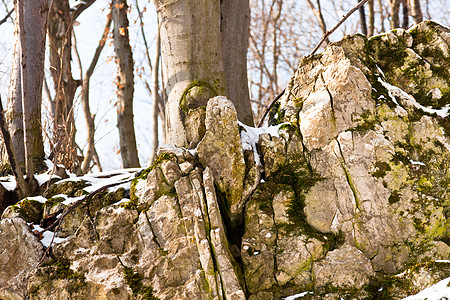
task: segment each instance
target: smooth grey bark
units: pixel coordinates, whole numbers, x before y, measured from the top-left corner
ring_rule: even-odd
[[[198,0],[155,0],[158,14],[161,33],[161,46],[163,81],[166,115],[166,143],[174,144],[183,147],[188,147],[190,142],[187,137],[184,120],[188,111],[200,107],[206,107],[207,101],[212,97],[218,95],[228,96],[226,78],[222,59],[220,23],[220,1]]]
[[[116,63],[118,67],[117,86],[117,103],[119,139],[121,155],[124,168],[139,167],[133,117],[134,71],[134,66],[131,48],[129,41],[128,26],[129,24],[127,14],[128,5],[126,0],[113,0],[112,5],[112,16],[114,23],[113,31],[114,41],[114,47],[116,55]]]
[[[249,126],[254,126],[254,121],[250,101],[247,74],[247,53],[249,37],[250,9],[248,0],[227,0],[221,2],[221,41],[223,62],[227,83],[229,99],[232,101],[236,108],[239,120]]]
[[[423,14],[421,10],[420,0],[409,0],[410,13],[414,20],[416,24],[422,22],[423,18]]]
[[[37,189],[37,183],[34,178],[34,173],[43,166],[44,150],[42,137],[41,122],[42,89],[44,74],[44,66],[46,27],[48,4],[47,0],[31,1],[18,0],[15,4],[16,15],[15,24],[15,42],[10,90],[8,102],[8,121],[10,134],[12,142],[12,153],[16,168],[15,172],[19,187],[24,197]],[[26,183],[24,183],[22,174],[26,174]]]
[[[186,119],[190,114],[201,113],[200,111],[192,112],[197,108],[206,106],[208,100],[217,95],[221,95],[231,98],[238,111],[238,119],[253,126],[253,121],[248,93],[248,84],[246,74],[246,54],[248,33],[249,11],[247,1],[223,1],[221,6],[220,1],[196,0],[155,0],[158,13],[161,35],[162,72],[166,114],[166,143],[170,143],[184,147],[195,147],[197,140],[186,133]],[[230,17],[232,20],[223,20]]]

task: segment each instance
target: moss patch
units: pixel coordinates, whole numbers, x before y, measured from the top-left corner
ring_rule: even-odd
[[[143,299],[150,300],[158,300],[158,298],[153,295],[153,288],[149,286],[145,286],[142,282],[143,278],[143,276],[138,273],[134,272],[132,268],[124,266],[124,273],[123,277],[125,281],[131,289],[133,293],[134,296],[140,296],[142,300]]]
[[[84,283],[85,279],[84,274],[76,272],[70,269],[71,261],[65,258],[55,258],[43,264],[41,268],[40,267],[41,276],[44,275],[50,280],[59,279],[74,279]]]
[[[183,111],[187,113],[191,109],[195,109],[199,107],[206,106],[208,100],[218,95],[217,91],[212,87],[212,85],[207,82],[203,81],[195,80],[184,90],[180,100],[180,107]]]

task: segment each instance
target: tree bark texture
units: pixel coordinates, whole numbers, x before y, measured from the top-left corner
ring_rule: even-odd
[[[237,111],[239,120],[249,126],[254,126],[254,122],[251,107],[249,93],[247,75],[247,54],[249,35],[250,13],[249,0],[226,0],[221,2],[221,41],[223,62],[227,83],[229,99],[233,102]]]
[[[359,8],[360,22],[362,34],[366,35],[367,37],[368,33],[366,19],[364,6],[362,6]],[[361,0],[358,0],[358,2],[361,2]]]
[[[197,0],[156,0],[156,4],[158,13],[161,33],[161,44],[164,95],[166,104],[166,142],[185,147],[195,147],[198,141],[187,132],[185,127],[194,110],[206,106],[208,100],[217,95],[223,95],[230,98],[238,110],[238,119],[253,126],[253,121],[248,93],[246,65],[246,56],[249,16],[248,1],[223,1],[221,9],[221,1]],[[223,20],[227,18],[232,20]]]
[[[370,37],[374,35],[375,21],[374,2],[374,0],[369,0],[368,3],[368,32],[367,36]]]
[[[113,0],[112,5],[112,13],[114,24],[113,34],[114,38],[114,45],[116,56],[116,62],[118,67],[117,86],[117,100],[118,122],[117,124],[119,132],[120,148],[123,165],[126,168],[135,167],[139,167],[133,117],[133,104],[134,82],[134,74],[133,76],[134,67],[131,47],[129,43],[128,25],[129,25],[127,14],[128,5],[126,0]]]
[[[399,27],[400,26],[399,19],[399,12],[400,4],[401,0],[390,0],[390,7],[391,25],[391,29],[394,29]]]
[[[156,3],[159,19],[161,34],[161,49],[164,93],[166,105],[166,142],[187,148],[191,142],[187,137],[185,126],[185,115],[191,110],[201,107],[205,107],[209,99],[218,95],[228,96],[226,80],[221,52],[220,11],[220,1],[200,0],[157,0]]]
[[[423,18],[423,14],[422,13],[420,4],[420,0],[409,0],[408,3],[409,1],[410,12],[416,24],[422,22]]]
[[[33,177],[35,171],[40,170],[43,164],[44,152],[41,123],[42,85],[43,85],[46,31],[48,4],[47,0],[41,0],[32,2],[22,0],[15,3],[16,12],[15,27],[15,41],[12,72],[8,105],[8,119],[13,159],[16,163],[16,173],[18,177],[19,188],[25,196],[34,190],[36,183]],[[21,174],[26,174],[29,186],[23,184]]]
[[[75,141],[75,127],[73,107],[73,103],[76,90],[80,83],[72,77],[71,63],[72,59],[71,51],[72,47],[73,17],[67,0],[52,1],[51,13],[49,15],[48,35],[49,39],[51,72],[56,91],[53,142],[54,148],[52,154],[56,157],[56,162],[61,163],[67,168],[74,171],[79,165]]]

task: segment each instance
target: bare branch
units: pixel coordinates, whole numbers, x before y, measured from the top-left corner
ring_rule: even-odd
[[[14,9],[15,8],[11,9],[5,17],[1,20],[0,21],[0,25],[1,25],[6,22],[9,17],[10,17],[14,10]]]
[[[325,40],[343,23],[347,20],[350,15],[351,15],[357,10],[365,4],[368,0],[363,0],[360,2],[345,15],[331,30],[326,33],[318,44],[313,50],[310,55],[314,55],[315,53],[320,47]]]

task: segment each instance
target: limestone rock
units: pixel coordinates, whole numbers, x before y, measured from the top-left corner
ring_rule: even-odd
[[[17,217],[1,219],[0,226],[0,243],[1,247],[0,256],[0,298],[5,299],[21,299],[26,292],[26,283],[25,279],[28,273],[34,270],[41,259],[43,255],[44,251],[43,247],[36,236],[33,235],[30,228],[23,219]]]
[[[229,217],[233,220],[239,218],[243,208],[242,195],[246,168],[245,164],[243,151],[240,138],[236,111],[231,101],[221,96],[209,99],[206,111],[206,131],[204,136],[197,148],[197,152],[200,163],[205,167],[209,167],[217,184],[220,192],[224,194],[226,201],[225,205],[230,210]]]

